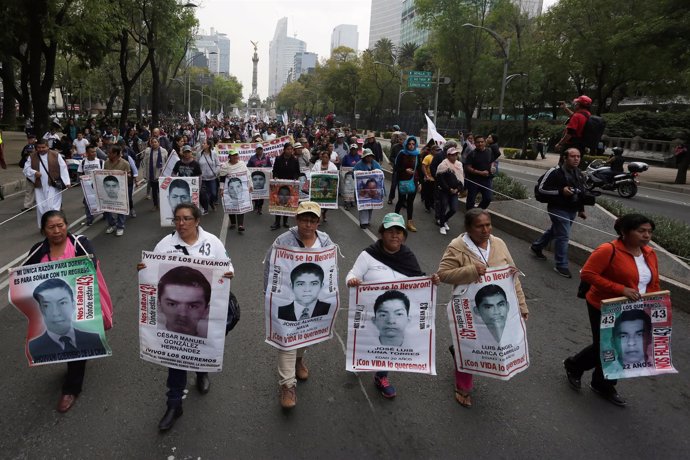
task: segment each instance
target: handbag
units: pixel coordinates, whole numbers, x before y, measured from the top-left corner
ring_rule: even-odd
[[[228,311],[226,323],[226,336],[236,325],[240,319],[241,312],[239,303],[235,295],[231,291],[230,293],[228,307]]]
[[[38,158],[41,165],[45,171],[47,176],[48,176],[48,181],[49,185],[61,191],[62,191],[68,188],[66,184],[63,182],[61,176],[56,179],[52,178],[49,173],[39,154]]]
[[[414,179],[414,172],[413,177],[408,180],[398,180],[398,189],[400,194],[414,194],[416,191],[416,185]],[[417,159],[415,156],[415,165],[413,169],[416,169],[417,165]]]
[[[581,280],[577,290],[577,297],[582,299],[586,299],[586,295],[591,287],[591,284]],[[615,255],[616,250],[614,244],[610,242],[613,250],[610,258],[608,266],[610,266],[613,259]]]

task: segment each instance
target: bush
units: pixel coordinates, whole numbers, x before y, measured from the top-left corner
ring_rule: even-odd
[[[392,132],[383,132],[383,138],[386,139],[391,139],[392,135]]]
[[[498,201],[513,199],[525,199],[529,197],[527,188],[515,179],[501,172],[500,172],[494,177],[493,181],[494,199]]]
[[[503,148],[502,152],[505,157],[509,159],[519,159],[536,160],[537,156],[537,152],[530,149],[528,149],[524,155],[521,148]]]
[[[666,140],[674,140],[679,134],[687,136],[690,134],[690,111],[673,111],[655,112],[640,109],[631,111],[616,113],[608,113],[603,115],[607,123],[606,135],[614,137],[633,137],[638,135],[645,139]]]
[[[655,222],[655,230],[653,234],[653,240],[668,251],[680,257],[686,258],[690,258],[690,226],[680,221],[663,216],[653,215],[647,215]],[[617,217],[630,213],[639,213],[639,211],[626,207],[620,203],[602,198],[598,198],[597,203]]]
[[[509,159],[511,159],[515,158],[517,154],[521,153],[521,149],[513,148],[503,148],[502,150],[503,156],[504,156]]]

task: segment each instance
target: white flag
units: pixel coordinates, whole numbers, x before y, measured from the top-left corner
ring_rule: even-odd
[[[201,123],[205,125],[207,120],[206,119],[206,115],[202,108],[200,108],[200,119]]]
[[[289,122],[288,117],[288,115],[286,111],[285,110],[282,117],[283,119],[283,123],[287,126]]]
[[[192,125],[194,125],[194,120],[190,113],[188,111],[188,122]]]
[[[210,108],[208,112],[206,112],[206,117],[208,120],[212,119],[212,114]]]
[[[426,121],[428,126],[427,131],[427,137],[426,144],[432,139],[441,145],[443,145],[446,141],[446,139],[438,133],[434,124],[430,118],[425,114]]]
[[[267,114],[265,114],[263,119],[264,123],[269,124],[270,122],[270,120]]]

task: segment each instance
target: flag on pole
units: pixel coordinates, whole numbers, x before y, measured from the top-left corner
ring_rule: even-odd
[[[263,119],[264,123],[269,124],[270,122],[270,120],[267,114],[265,114]]]
[[[288,117],[288,115],[286,111],[285,110],[282,116],[283,120],[283,123],[287,126],[289,122]]]
[[[192,125],[194,125],[194,120],[190,113],[188,111],[188,122]]]
[[[210,108],[207,113],[206,111],[206,119],[211,120],[212,118],[212,114]]]
[[[217,115],[217,120],[222,122],[224,117],[223,107],[222,105],[220,111]]]
[[[200,119],[201,123],[205,125],[207,121],[206,119],[206,115],[202,108],[200,108]]]
[[[426,144],[432,139],[441,145],[443,145],[446,141],[446,139],[438,133],[434,124],[430,118],[425,114],[426,121],[428,126],[427,131],[427,137]]]

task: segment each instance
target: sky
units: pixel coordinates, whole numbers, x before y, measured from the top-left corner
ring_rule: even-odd
[[[258,42],[258,93],[262,100],[268,96],[268,68],[269,44],[273,37],[277,21],[283,17],[288,17],[288,36],[295,37],[306,42],[307,51],[317,53],[320,59],[329,57],[331,33],[336,26],[342,24],[353,24],[358,26],[359,38],[359,52],[368,47],[371,0],[197,0],[196,16],[199,22],[200,32],[207,33],[213,28],[220,33],[226,33],[231,42],[230,59],[230,73],[236,76],[243,85],[243,98],[247,98],[251,92],[253,46],[250,41]],[[559,0],[544,0],[544,10],[558,1]]]

